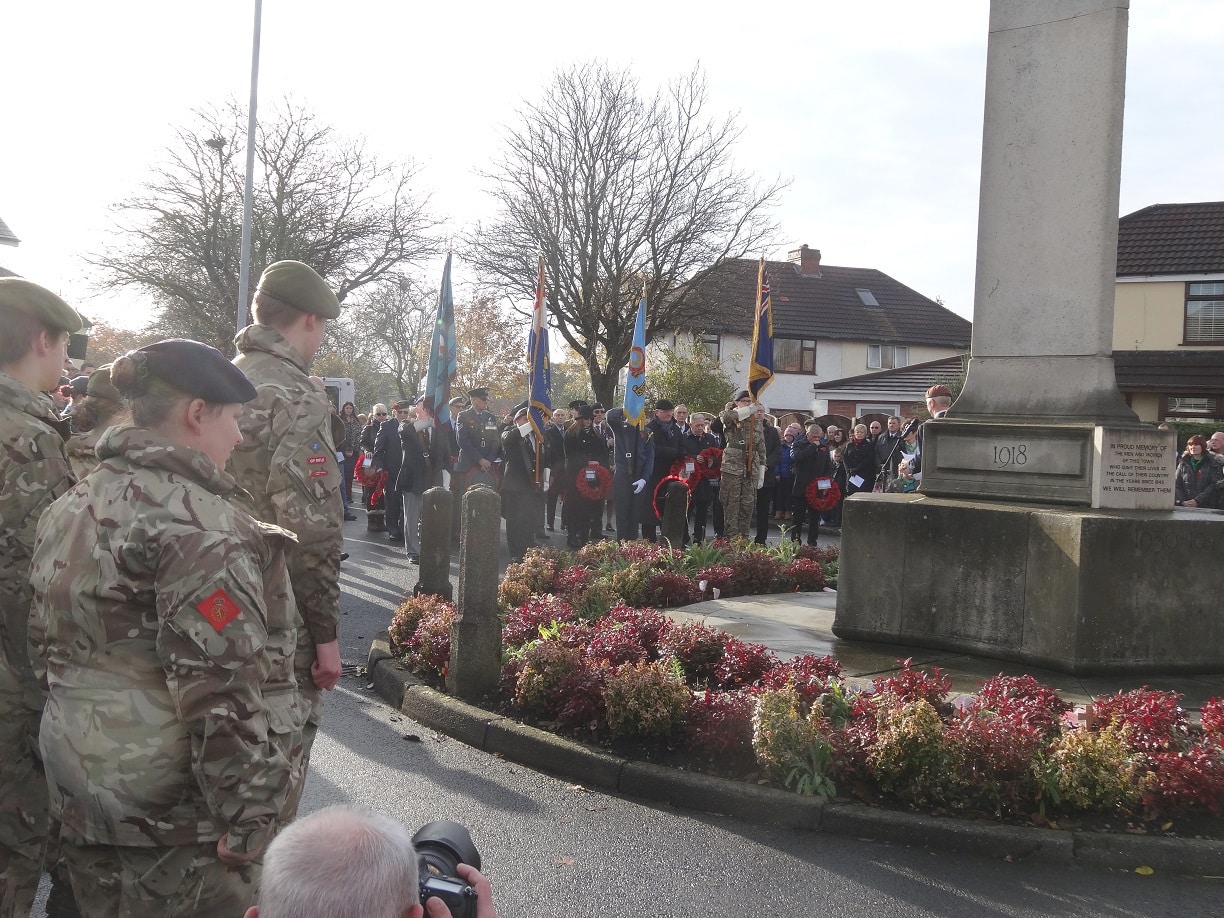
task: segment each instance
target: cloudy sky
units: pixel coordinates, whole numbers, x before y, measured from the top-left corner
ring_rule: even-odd
[[[420,165],[420,186],[454,234],[491,212],[476,171],[488,167],[521,102],[538,97],[555,69],[596,57],[632,69],[648,92],[699,64],[707,71],[713,114],[736,113],[743,130],[736,161],[759,176],[791,179],[776,214],[782,228],[774,258],[803,242],[822,250],[825,264],[875,267],[971,318],[988,3],[984,0],[759,3],[737,5],[681,0],[625,0],[601,5],[539,0],[425,4],[376,0],[264,0],[260,79],[261,105],[289,95],[347,134],[364,135],[381,157],[412,159]],[[148,318],[137,301],[98,294],[82,256],[102,248],[113,219],[110,207],[136,189],[193,108],[248,95],[254,0],[51,0],[6,4],[1,13],[4,139],[0,146],[0,215],[23,241],[16,249],[0,248],[0,264],[51,287],[95,317],[134,327]],[[1121,213],[1159,202],[1224,200],[1224,5],[1218,0],[1132,0]]]

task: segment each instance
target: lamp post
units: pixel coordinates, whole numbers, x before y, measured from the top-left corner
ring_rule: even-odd
[[[245,188],[240,250],[240,268],[238,301],[236,305],[236,333],[240,333],[246,324],[250,265],[250,244],[253,201],[253,177],[257,115],[257,96],[260,42],[262,0],[255,0],[250,93],[247,139]]]

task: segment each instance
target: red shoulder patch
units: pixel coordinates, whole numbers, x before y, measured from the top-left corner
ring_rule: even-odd
[[[219,589],[195,607],[214,628],[219,633],[232,621],[241,614],[241,610],[223,589]]]

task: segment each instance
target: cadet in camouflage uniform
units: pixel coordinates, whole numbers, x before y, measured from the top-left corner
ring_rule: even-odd
[[[720,415],[726,440],[721,471],[720,499],[724,509],[724,533],[729,539],[738,536],[747,537],[754,512],[758,479],[766,461],[765,435],[762,421],[754,416],[753,400],[747,390],[741,390],[730,405]]]
[[[97,465],[95,450],[96,442],[109,426],[112,419],[122,407],[122,398],[110,382],[110,366],[106,365],[93,372],[89,378],[86,397],[74,410],[70,418],[72,434],[66,445],[66,451],[75,477],[79,482]]]
[[[339,491],[342,479],[331,432],[330,404],[323,389],[309,378],[307,369],[323,339],[326,321],[339,317],[340,303],[318,274],[301,262],[282,261],[269,266],[262,275],[254,299],[254,322],[235,338],[239,354],[233,361],[253,383],[259,395],[247,405],[240,423],[244,440],[231,457],[228,468],[253,501],[249,508],[257,518],[294,532],[298,543],[288,551],[289,570],[301,623],[296,660],[299,687],[310,711],[303,749],[307,759],[322,715],[321,690],[332,690],[342,670],[337,640],[339,613],[339,574],[342,544],[343,507]]]
[[[82,914],[88,917],[238,915],[258,893],[259,857],[282,822],[287,801],[300,792],[302,726],[306,717],[292,672],[297,620],[284,555],[293,533],[260,522],[230,501],[238,486],[223,466],[238,441],[241,403],[256,397],[254,387],[218,350],[179,338],[150,345],[115,361],[113,382],[131,400],[135,426],[110,427],[97,444],[98,468],[47,510],[40,524],[30,572],[34,598],[29,641],[48,696],[40,736],[54,817],[60,819],[62,851]]]
[[[0,761],[0,916],[28,915],[42,871],[48,832],[47,787],[36,745],[43,701],[32,671],[27,644],[27,623],[30,607],[29,568],[38,520],[54,500],[74,484],[64,446],[68,423],[57,420],[51,400],[43,393],[56,385],[64,364],[69,333],[81,329],[81,318],[56,295],[25,279],[0,277],[0,461]]]

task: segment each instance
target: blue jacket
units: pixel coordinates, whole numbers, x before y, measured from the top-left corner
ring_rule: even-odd
[[[614,434],[615,477],[624,479],[631,482],[641,479],[650,480],[654,466],[654,446],[652,440],[644,437],[640,430],[626,421],[623,408],[618,406],[611,409],[605,414],[605,421]]]

